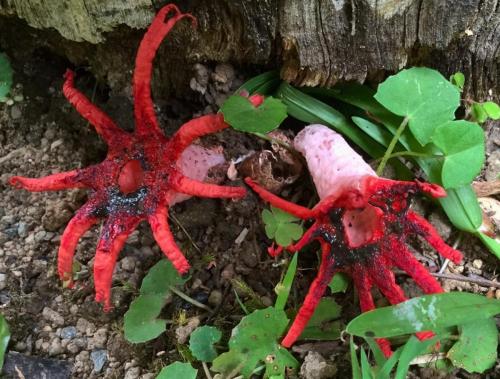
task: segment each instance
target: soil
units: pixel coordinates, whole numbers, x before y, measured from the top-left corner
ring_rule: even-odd
[[[147,225],[143,223],[129,238],[115,270],[113,292],[114,311],[106,313],[94,301],[92,265],[100,227],[95,227],[82,238],[78,246],[76,257],[79,264],[79,280],[75,289],[64,289],[56,273],[57,249],[64,226],[87,197],[84,190],[34,193],[14,189],[6,183],[13,174],[36,177],[86,166],[101,161],[107,149],[95,132],[72,108],[61,94],[62,75],[68,64],[63,59],[39,52],[21,64],[14,64],[15,80],[12,97],[16,99],[12,104],[0,104],[0,164],[1,168],[0,227],[0,302],[13,334],[8,348],[27,356],[50,358],[70,363],[73,378],[154,378],[162,366],[181,359],[186,347],[175,337],[180,320],[200,317],[202,322],[217,326],[224,330],[226,341],[232,328],[244,314],[236,299],[235,291],[249,307],[271,306],[275,298],[274,289],[286,267],[286,260],[269,258],[266,250],[270,243],[264,233],[260,216],[263,205],[252,193],[239,202],[193,198],[177,205],[170,211],[173,216],[172,228],[177,242],[193,266],[192,277],[182,289],[187,295],[216,309],[216,313],[207,318],[203,311],[175,296],[165,308],[163,317],[174,320],[165,334],[147,344],[133,345],[123,338],[123,315],[137,292],[143,277],[150,267],[163,257]],[[243,77],[228,65],[196,65],[191,83],[192,94],[190,100],[170,98],[157,102],[160,121],[169,135],[184,122],[197,115],[216,111],[224,98],[242,83]],[[293,349],[299,358],[307,357],[300,373],[305,378],[351,377],[346,341],[338,340],[327,343],[298,343]],[[86,71],[79,68],[77,85],[126,130],[133,129],[132,100],[128,94],[116,93],[98,82]],[[472,274],[493,280],[497,263],[474,238],[463,236],[459,247],[466,255],[462,266],[449,265],[446,272]],[[222,144],[229,161],[263,148],[264,141],[228,130],[205,139],[204,143]],[[315,273],[317,262],[314,254],[301,254],[299,261],[299,271],[290,304],[299,305]],[[421,200],[416,205],[452,244],[459,234],[447,222],[443,215]],[[500,298],[500,290],[457,281],[442,280],[445,289],[472,291]],[[358,313],[354,292],[350,290],[334,296],[343,307],[342,321],[346,322]],[[313,192],[308,179],[283,194],[306,205]],[[443,262],[429,248],[417,243],[415,247],[431,271],[437,271]],[[409,296],[421,293],[405,275],[397,277]],[[414,368],[412,376],[424,378],[439,377],[431,368]],[[447,377],[480,377],[453,370]],[[382,305],[384,300],[378,297],[377,304]]]

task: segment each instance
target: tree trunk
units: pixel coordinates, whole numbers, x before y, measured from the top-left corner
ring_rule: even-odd
[[[258,65],[266,67],[281,67],[281,74],[284,79],[297,85],[330,86],[342,80],[377,80],[406,66],[423,65],[436,68],[446,75],[461,70],[466,76],[466,92],[475,98],[498,97],[500,86],[500,0],[223,0],[176,1],[182,10],[192,12],[199,20],[198,30],[191,30],[187,22],[177,26],[161,50],[157,63],[163,86],[186,87],[191,64],[202,61],[231,62],[240,65]],[[167,2],[151,0],[77,0],[55,1],[33,0],[0,0],[0,46],[11,54],[21,55],[31,48],[45,46],[78,65],[88,65],[95,74],[115,88],[125,87],[129,80],[137,46],[143,33],[156,11]]]

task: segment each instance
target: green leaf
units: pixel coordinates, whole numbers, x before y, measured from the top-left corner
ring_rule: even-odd
[[[275,288],[275,291],[277,295],[276,303],[275,304],[275,308],[279,310],[283,310],[285,308],[289,295],[293,281],[295,277],[297,266],[298,254],[294,254],[290,262],[285,275],[282,282],[278,283]]]
[[[470,322],[459,326],[460,335],[459,339],[448,352],[447,356],[451,361],[455,367],[459,367],[471,372],[476,372],[481,373],[490,368],[495,364],[497,356],[498,336],[498,332],[495,319],[490,318],[479,322]]]
[[[376,363],[379,368],[379,369],[385,364],[387,360],[384,355],[384,354],[377,343],[376,343],[375,339],[369,337],[365,337],[365,340],[368,344],[369,345],[375,359]]]
[[[0,316],[0,373],[3,366],[5,355],[7,349],[11,334],[10,335],[10,330],[7,322],[5,318],[1,313]]]
[[[146,295],[154,294],[164,296],[168,295],[170,292],[170,287],[184,284],[187,280],[187,278],[182,278],[169,260],[165,259],[162,259],[150,269],[141,284],[140,293]]]
[[[471,113],[474,120],[479,123],[483,123],[487,120],[488,116],[488,115],[486,111],[481,103],[473,103],[472,107],[471,108]]]
[[[342,273],[336,273],[331,281],[328,286],[333,294],[334,293],[345,292],[350,282],[349,278],[346,274]]]
[[[500,259],[500,243],[496,240],[492,238],[487,236],[483,233],[481,232],[477,232],[476,234],[487,248],[499,259]]]
[[[462,324],[475,320],[488,318],[500,312],[500,300],[491,299],[478,295],[469,293],[451,292],[414,298],[394,306],[380,308],[370,312],[364,313],[354,319],[348,324],[346,329],[348,333],[359,336],[379,337],[391,337],[414,333],[419,331],[434,330]]]
[[[273,239],[281,246],[287,246],[301,237],[303,233],[303,227],[295,223],[300,220],[299,219],[275,207],[271,207],[271,211],[264,209],[262,213],[262,217],[265,227],[265,231],[268,238]]]
[[[10,64],[8,57],[5,53],[0,53],[0,99],[6,97],[9,93],[12,85],[13,75],[13,71]]]
[[[142,343],[148,341],[157,337],[165,331],[166,327],[166,320],[160,319],[157,318],[165,304],[165,299],[163,296],[155,295],[141,295],[132,302],[129,309],[124,316],[124,334],[126,339],[132,343]]]
[[[257,107],[253,106],[248,98],[238,95],[232,95],[224,103],[221,108],[225,121],[235,129],[244,132],[261,133],[265,134],[279,127],[279,126],[287,116],[286,106],[278,99],[267,97],[261,105]]]
[[[129,342],[136,343],[141,343],[156,338],[165,331],[166,325],[166,320],[157,318],[165,304],[167,295],[171,292],[170,287],[183,284],[187,279],[181,277],[175,269],[169,260],[161,259],[156,265],[152,267],[144,278],[141,285],[140,294],[131,304],[124,317],[124,331],[125,337]]]
[[[465,77],[463,73],[459,72],[457,72],[450,77],[450,81],[461,91],[462,91],[465,83]]]
[[[484,162],[485,152],[485,142],[484,131],[478,124],[462,120],[458,121],[450,121],[439,126],[435,131],[432,137],[432,142],[444,152],[445,156],[442,171],[442,183],[445,188],[455,188],[470,183],[480,172]]]
[[[170,379],[174,378],[179,379],[196,379],[198,371],[192,367],[189,363],[175,362],[167,366],[162,369],[156,379]]]
[[[211,362],[217,357],[217,353],[213,345],[221,340],[222,335],[221,331],[214,327],[205,325],[197,328],[190,336],[189,347],[194,357],[199,360],[205,362]]]
[[[408,117],[410,130],[422,146],[429,142],[436,128],[447,121],[454,119],[454,114],[460,103],[460,94],[457,88],[448,81],[437,71],[426,68],[415,67],[410,69],[400,71],[397,75],[391,76],[379,85],[375,98],[386,108],[399,116]]]
[[[265,373],[265,377],[269,377],[275,375],[284,375],[286,367],[294,368],[298,367],[298,363],[291,353],[280,345],[277,340],[284,332],[288,324],[288,318],[283,310],[278,310],[272,307],[261,310],[258,310],[243,318],[237,326],[233,329],[231,337],[229,341],[229,351],[222,354],[213,361],[212,370],[224,374],[231,374],[241,373],[244,378],[250,378],[252,372],[260,362],[264,362],[266,367]]]
[[[278,71],[269,71],[253,77],[246,82],[237,90],[235,92],[236,95],[240,95],[242,91],[246,91],[250,94],[254,94],[256,93],[264,95],[268,95],[272,93],[279,85],[281,81]]]
[[[361,368],[362,378],[365,379],[372,379],[373,377],[371,371],[370,365],[365,351],[362,347],[360,350],[361,362]]]
[[[299,338],[301,340],[333,340],[339,338],[341,330],[342,330],[340,322],[335,322],[332,320],[339,319],[341,312],[341,306],[337,304],[333,298],[322,298],[320,301],[306,327],[303,331]]]
[[[390,379],[390,374],[393,369],[398,362],[399,358],[400,358],[403,347],[402,347],[398,349],[386,360],[386,361],[379,371],[376,376],[376,379]]]
[[[348,138],[366,152],[374,157],[381,157],[385,150],[375,141],[353,125],[348,119],[335,109],[324,103],[294,88],[287,83],[283,82],[278,89],[277,94],[283,101],[287,107],[289,114],[301,121],[312,124],[317,123],[327,125],[331,127]]]
[[[351,361],[352,375],[353,379],[362,379],[361,369],[358,358],[357,359],[356,348],[353,339],[351,335],[350,342],[350,355]]]
[[[447,189],[447,196],[438,200],[451,222],[458,228],[472,233],[476,233],[476,230],[482,225],[482,212],[478,202],[477,197],[471,185],[470,184],[452,189]]]
[[[437,338],[428,339],[423,341],[418,340],[415,336],[411,336],[404,346],[402,348],[401,354],[399,358],[395,376],[395,379],[405,379],[409,368],[410,362],[415,358],[421,354],[431,346],[436,343]]]
[[[487,102],[482,103],[483,109],[487,114],[490,119],[496,120],[500,119],[500,106],[496,103],[491,101],[487,101]]]

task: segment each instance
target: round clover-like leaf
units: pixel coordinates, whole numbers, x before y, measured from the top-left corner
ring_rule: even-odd
[[[271,210],[264,209],[262,213],[262,218],[265,225],[265,229],[267,237],[275,240],[280,246],[288,246],[294,241],[300,239],[303,233],[303,227],[295,223],[299,219],[294,216],[275,207],[271,207]]]
[[[131,303],[129,310],[125,313],[124,320],[124,333],[125,337],[129,342],[136,343],[142,343],[148,341],[157,337],[165,331],[166,327],[166,320],[160,319],[157,318],[165,304],[165,300],[163,296],[157,295],[141,295]]]
[[[270,97],[265,98],[262,104],[256,107],[252,104],[248,98],[238,95],[233,95],[225,101],[221,108],[225,121],[235,129],[244,132],[261,133],[265,134],[279,127],[279,126],[287,116],[287,109],[281,100]]]
[[[442,183],[445,188],[455,188],[471,182],[479,173],[484,162],[485,152],[485,141],[484,132],[478,124],[462,120],[458,121],[450,121],[437,128],[432,138],[433,143],[440,148],[445,155],[441,175]]]
[[[162,369],[156,379],[196,379],[198,371],[192,367],[189,363],[175,362],[167,366]]]
[[[400,116],[407,117],[409,121],[409,128],[420,144],[424,145],[429,142],[436,128],[447,121],[454,119],[454,114],[460,103],[460,93],[457,87],[452,84],[437,71],[426,68],[415,67],[410,69],[404,70],[395,75],[391,76],[379,85],[375,99],[390,111]]]
[[[246,378],[250,378],[254,369],[255,369],[259,362],[264,362],[266,367],[265,377],[284,375],[286,367],[297,367],[298,363],[291,353],[280,345],[277,340],[285,330],[288,324],[288,318],[283,310],[278,310],[272,307],[255,311],[242,319],[238,325],[233,329],[231,337],[229,341],[229,351],[218,356],[213,362],[212,371],[219,372],[225,374],[239,372]]]
[[[215,327],[209,326],[202,326],[194,330],[190,337],[189,347],[195,358],[201,361],[206,362],[210,362],[214,360],[217,356],[217,352],[212,344],[219,342],[223,333]]]
[[[459,326],[460,334],[459,339],[451,348],[446,355],[452,362],[454,366],[463,368],[469,372],[477,372],[481,373],[490,368],[495,364],[497,356],[498,336],[498,331],[494,318],[490,318],[479,322],[470,322]]]
[[[500,106],[496,103],[491,101],[487,101],[482,104],[484,110],[487,114],[490,119],[496,120],[500,119]]]

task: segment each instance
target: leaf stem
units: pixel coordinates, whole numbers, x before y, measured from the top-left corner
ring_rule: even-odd
[[[199,302],[196,300],[190,297],[173,286],[169,286],[170,291],[180,297],[184,300],[194,305],[195,306],[205,310],[211,313],[214,311],[211,308],[204,304]]]
[[[398,141],[405,129],[408,123],[409,119],[408,117],[405,117],[399,126],[386,151],[383,157],[381,162],[378,167],[376,171],[377,175],[381,175]]]
[[[207,364],[205,363],[207,362],[202,362],[202,366],[206,377],[208,379],[213,379],[210,372]]]

